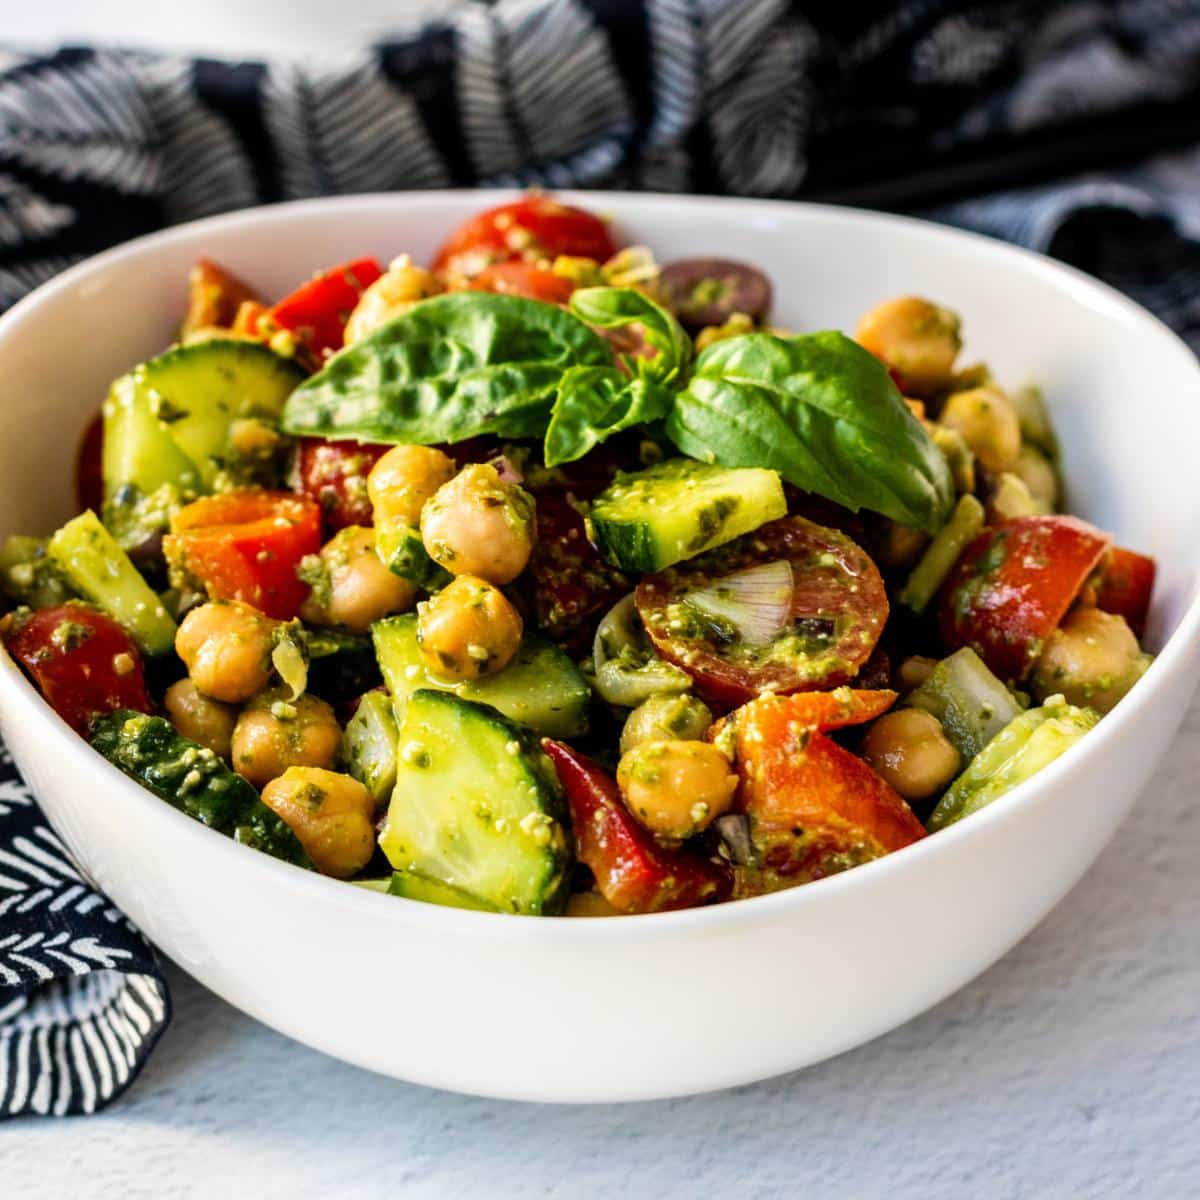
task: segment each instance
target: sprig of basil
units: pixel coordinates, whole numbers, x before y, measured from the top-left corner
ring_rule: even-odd
[[[700,460],[732,467],[748,466],[774,468],[786,481],[856,511],[863,507],[932,534],[943,525],[954,500],[954,486],[945,460],[899,394],[883,365],[855,342],[835,331],[785,338],[759,332],[718,341],[697,357],[688,386],[677,395],[666,422],[667,434],[683,453]]]
[[[286,433],[410,444],[450,443],[486,433],[513,438],[537,438],[545,433],[563,375],[574,366],[611,366],[614,356],[605,340],[576,317],[556,306],[514,296],[475,292],[459,292],[428,299],[333,357],[325,368],[291,393],[285,405],[281,424]]]
[[[681,385],[691,359],[691,341],[674,316],[643,293],[632,288],[593,287],[575,290],[569,302],[570,311],[590,326],[606,329],[615,329],[638,325],[644,341],[658,352],[649,358],[624,354],[618,356],[631,375],[651,379],[660,384]]]
[[[671,390],[651,379],[627,376],[617,368],[586,366],[570,368],[562,378],[544,444],[544,465],[552,467],[576,460],[615,433],[663,418],[671,408],[673,397]]]

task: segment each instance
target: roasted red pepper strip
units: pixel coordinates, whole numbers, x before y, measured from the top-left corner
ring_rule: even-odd
[[[1096,601],[1097,607],[1104,611],[1122,616],[1139,639],[1143,636],[1156,574],[1156,564],[1154,559],[1124,548],[1113,546],[1102,566]]]
[[[272,307],[267,315],[268,320],[298,336],[319,359],[341,348],[346,323],[365,289],[382,275],[382,268],[375,258],[363,258],[336,266],[316,276]]]
[[[763,859],[759,869],[739,871],[739,894],[754,894],[809,881],[905,847],[925,836],[925,830],[903,799],[864,762],[820,731],[863,722],[883,713],[895,699],[894,692],[841,690],[831,693],[805,693],[784,697],[762,697],[731,714],[739,776],[738,807],[751,818],[751,836]],[[722,736],[719,727],[709,737]]]
[[[1000,679],[1011,684],[1022,680],[1109,547],[1110,537],[1076,518],[1065,516],[1026,516],[984,530],[962,553],[942,592],[939,613],[941,633],[950,650],[971,645]]]
[[[203,585],[211,599],[234,599],[247,603],[269,616],[285,620],[296,616],[309,588],[296,577],[296,567],[304,556],[315,553],[321,545],[320,509],[315,500],[287,493],[261,490],[245,490],[204,497],[181,509],[171,521],[171,533],[164,538],[164,550],[170,562]]]
[[[11,656],[24,667],[53,709],[77,732],[86,736],[89,724],[96,716],[126,708],[148,713],[153,711],[145,683],[142,659],[130,635],[105,614],[81,603],[69,603],[35,612],[25,620],[17,619],[4,639]]]
[[[643,913],[689,908],[726,899],[732,888],[732,873],[725,867],[683,850],[664,848],[627,813],[615,782],[600,766],[562,743],[544,738],[543,745],[555,767],[570,806],[577,857],[594,872],[597,889],[612,906],[625,913]]]

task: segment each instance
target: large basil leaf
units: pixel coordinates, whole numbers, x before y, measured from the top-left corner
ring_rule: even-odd
[[[325,368],[291,393],[283,410],[282,427],[287,433],[380,442],[420,444],[448,443],[487,433],[512,438],[541,437],[546,430],[561,378],[575,365],[612,365],[613,354],[605,339],[562,308],[518,297],[477,292],[458,292],[428,299],[333,357]]]
[[[546,466],[555,466],[576,460],[617,432],[660,419],[666,415],[672,404],[672,391],[652,379],[627,376],[615,367],[580,366],[569,369],[560,383],[551,421],[545,437],[544,458]]]
[[[866,508],[932,534],[942,526],[954,501],[954,487],[944,458],[905,404],[881,362],[841,333],[825,332],[787,338],[758,333],[722,340],[697,357],[688,387],[678,395],[667,420],[667,433],[685,455],[731,467],[747,466],[772,468],[790,483],[854,510]]]
[[[570,311],[591,326],[613,330],[638,324],[645,342],[658,353],[649,358],[622,354],[620,358],[631,374],[663,384],[681,385],[691,358],[691,342],[673,315],[641,292],[631,288],[592,287],[575,290],[569,302]]]

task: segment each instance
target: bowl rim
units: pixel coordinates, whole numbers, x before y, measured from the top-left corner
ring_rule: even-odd
[[[624,916],[616,922],[598,918],[497,922],[498,914],[460,910],[383,895],[295,867],[212,832],[154,795],[91,749],[49,706],[5,649],[0,655],[0,704],[35,718],[41,732],[67,760],[64,767],[98,771],[120,790],[141,820],[177,822],[177,833],[198,852],[237,871],[239,864],[261,871],[316,903],[332,904],[404,926],[513,938],[594,939],[628,936],[640,939],[723,931],[733,926],[762,924],[832,902],[847,888],[864,888],[893,876],[931,869],[922,864],[956,853],[955,847],[1021,820],[1024,813],[1043,804],[1135,719],[1137,709],[1189,667],[1200,644],[1200,587],[1195,587],[1186,609],[1142,679],[1080,744],[979,812],[909,846],[850,870],[791,889],[700,908]],[[1200,397],[1200,363],[1179,336],[1152,313],[1116,289],[1078,269],[999,239],[919,218],[847,206],[795,201],[657,193],[562,189],[554,194],[568,202],[602,209],[606,202],[628,210],[690,207],[799,215],[896,229],[932,243],[956,242],[981,256],[1011,260],[1076,301],[1130,323],[1176,357],[1193,377]],[[513,198],[517,188],[491,188],[368,193],[287,201],[190,221],[132,239],[79,262],[35,289],[0,317],[0,355],[42,305],[92,277],[169,245],[223,230],[308,219],[311,214],[432,206],[469,200],[481,209]]]

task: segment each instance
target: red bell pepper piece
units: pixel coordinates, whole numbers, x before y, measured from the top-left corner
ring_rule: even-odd
[[[184,334],[204,329],[232,327],[240,306],[257,300],[255,290],[231,272],[210,260],[201,258],[189,272],[188,308],[181,328]]]
[[[738,868],[738,895],[750,895],[810,881],[895,851],[923,838],[927,833],[904,800],[862,760],[825,735],[824,730],[860,723],[882,714],[895,699],[894,691],[853,691],[843,688],[831,693],[803,693],[782,697],[765,697],[745,705],[720,724],[733,723],[740,783],[736,805],[751,818],[751,837],[762,861],[758,867]],[[722,729],[715,727],[709,738],[719,736]]]
[[[1000,679],[1008,683],[1020,682],[1040,655],[1046,639],[1053,633],[1108,549],[1110,536],[1075,518],[1066,516],[1025,516],[986,529],[964,550],[942,592],[939,617],[943,639],[952,650],[971,645]]]
[[[314,499],[289,493],[252,489],[204,497],[181,509],[171,521],[171,533],[164,538],[164,550],[170,562],[204,585],[210,599],[239,599],[271,617],[284,620],[296,616],[310,588],[298,579],[295,571],[301,559],[319,549],[321,542],[321,509]]]
[[[382,275],[382,268],[376,259],[367,257],[342,264],[319,274],[279,302],[267,314],[271,321],[298,336],[319,359],[342,348],[345,326],[363,291]]]
[[[694,907],[727,899],[732,889],[732,876],[728,868],[682,849],[663,848],[628,812],[622,803],[616,783],[599,765],[564,744],[546,738],[542,743],[555,767],[570,806],[577,857],[594,872],[597,889],[612,906],[625,913],[645,913]]]
[[[88,605],[73,602],[37,611],[24,620],[17,618],[4,639],[11,656],[25,668],[49,704],[77,732],[86,736],[90,722],[99,715],[126,708],[148,713],[153,711],[145,683],[142,658],[130,635],[112,619]]]
[[[1124,548],[1113,546],[1103,565],[1100,582],[1097,591],[1097,607],[1104,611],[1122,616],[1139,639],[1143,636],[1156,574],[1156,564],[1154,559]]]

